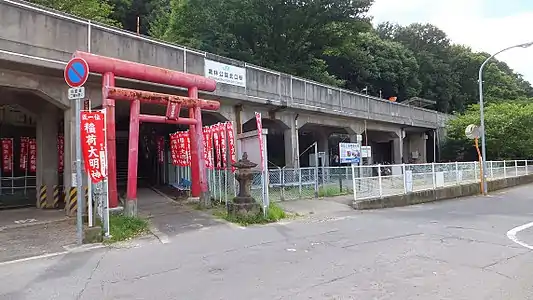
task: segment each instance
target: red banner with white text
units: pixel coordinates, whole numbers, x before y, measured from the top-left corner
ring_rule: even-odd
[[[219,170],[221,169],[221,154],[220,141],[219,137],[220,135],[219,124],[216,124],[211,126],[211,128],[213,132],[213,138],[215,150],[216,164],[216,169]]]
[[[19,165],[19,169],[22,171],[27,171],[28,167],[28,163],[29,145],[29,138],[27,137],[21,137],[20,140],[20,152]]]
[[[29,169],[30,173],[36,173],[37,169],[37,162],[36,158],[37,152],[37,146],[36,139],[34,138],[29,138],[28,141],[28,146],[29,152],[28,150],[29,156]]]
[[[210,138],[210,127],[206,127],[208,126],[202,128],[203,132],[204,148],[204,157],[205,165],[207,169],[211,169],[212,168],[211,163],[211,159],[210,146],[209,144],[211,139]]]
[[[226,139],[227,129],[224,123],[220,123],[219,125],[218,123],[219,132],[220,146],[222,159],[221,160],[221,168],[223,169],[227,168],[227,146]]]
[[[228,146],[229,156],[231,167],[232,172],[235,172],[235,167],[233,166],[237,161],[236,155],[235,138],[234,134],[233,123],[231,122],[226,122],[225,127],[226,125],[227,137],[227,142]]]
[[[4,173],[8,173],[13,171],[13,139],[11,138],[3,138],[2,140],[1,138],[2,152],[2,169]]]
[[[184,157],[186,167],[191,165],[191,153],[190,142],[190,138],[189,131],[187,131],[183,133],[184,137],[185,146],[185,150]]]
[[[172,134],[170,134],[170,144],[171,160],[173,165],[175,166],[179,166],[179,141],[178,134],[176,133]]]
[[[104,179],[107,175],[105,170],[106,164],[105,134],[104,129],[105,124],[104,121],[104,113],[101,111],[81,111],[81,131],[80,135],[82,147],[82,154],[84,161],[85,168],[93,183],[97,183]]]
[[[158,136],[157,139],[157,148],[158,162],[161,164],[165,163],[164,162],[164,148],[165,150],[164,143],[164,137],[160,136]]]
[[[58,172],[63,172],[64,168],[64,138],[62,135],[58,135],[57,141],[58,153]]]

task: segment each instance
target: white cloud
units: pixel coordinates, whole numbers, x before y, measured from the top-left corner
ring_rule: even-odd
[[[405,25],[415,22],[431,23],[445,31],[453,42],[467,45],[478,51],[493,53],[509,46],[522,43],[533,41],[533,32],[529,32],[533,25],[533,11],[523,11],[510,16],[489,18],[483,16],[488,4],[486,0],[448,0],[444,1],[426,0],[376,0],[370,11],[375,23],[390,21]],[[512,69],[521,74],[529,81],[533,83],[533,47],[526,49],[514,49],[496,56],[500,60],[505,61]]]

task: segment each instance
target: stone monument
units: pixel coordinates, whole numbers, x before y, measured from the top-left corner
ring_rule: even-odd
[[[233,165],[237,170],[235,177],[239,184],[239,190],[237,195],[228,205],[228,215],[258,215],[261,211],[261,205],[257,203],[251,195],[251,188],[254,175],[251,169],[257,166],[257,164],[248,160],[248,156],[246,152],[244,152],[241,159]]]

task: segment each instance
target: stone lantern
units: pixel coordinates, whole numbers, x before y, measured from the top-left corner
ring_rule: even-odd
[[[237,195],[228,206],[228,215],[256,215],[260,213],[261,207],[251,195],[251,188],[254,175],[252,169],[257,166],[257,164],[248,160],[248,156],[246,152],[244,152],[242,158],[238,162],[233,165],[237,170],[235,177],[239,184],[239,190]]]

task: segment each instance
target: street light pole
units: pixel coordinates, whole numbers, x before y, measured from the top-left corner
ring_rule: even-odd
[[[487,193],[487,183],[486,179],[487,175],[486,168],[486,147],[484,117],[484,110],[483,87],[483,82],[482,78],[483,70],[485,66],[492,58],[501,53],[514,48],[527,48],[533,45],[533,42],[532,42],[511,46],[503,49],[495,53],[486,59],[482,64],[479,69],[478,79],[479,87],[479,93],[480,115],[481,141],[482,147],[482,165],[483,175],[481,179],[483,184],[483,192],[485,196]]]

